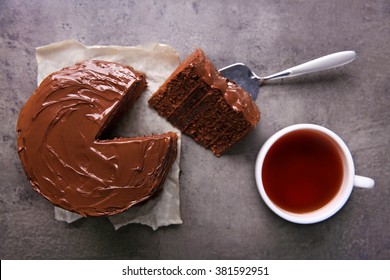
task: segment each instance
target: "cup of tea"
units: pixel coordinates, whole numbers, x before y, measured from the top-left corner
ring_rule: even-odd
[[[375,180],[366,177],[355,175],[354,163],[349,149],[340,137],[330,130],[322,126],[311,124],[296,124],[282,129],[269,138],[261,148],[256,161],[255,173],[256,183],[261,196],[264,201],[271,210],[281,217],[292,222],[302,224],[309,224],[322,221],[332,216],[342,208],[350,196],[353,187],[372,188]]]

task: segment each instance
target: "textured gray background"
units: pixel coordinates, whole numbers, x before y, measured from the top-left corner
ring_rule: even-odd
[[[390,259],[390,184],[389,143],[390,127],[390,82],[390,1],[320,1],[74,1],[14,1],[0,0],[0,187],[0,259],[85,259],[123,259],[232,259]],[[36,74],[35,47],[70,38],[76,39],[87,45],[100,44],[131,45],[156,41],[169,44],[178,49],[182,59],[196,47],[202,47],[218,68],[236,62],[245,62],[259,74],[270,74],[316,57],[340,50],[355,49],[359,55],[356,61],[342,68],[271,84],[263,87],[257,101],[263,113],[261,122],[250,136],[224,156],[218,159],[185,136],[183,140],[181,164],[181,206],[183,225],[166,227],[154,232],[148,227],[137,225],[126,226],[116,232],[106,218],[96,218],[80,221],[70,225],[54,220],[52,205],[32,190],[23,173],[16,149],[15,126],[20,108],[36,88]],[[253,172],[257,152],[266,139],[280,128],[302,122],[321,124],[333,130],[340,135],[351,149],[358,173],[376,179],[376,186],[374,190],[355,189],[347,205],[332,218],[319,224],[304,226],[286,222],[272,213],[261,200],[256,188]]]

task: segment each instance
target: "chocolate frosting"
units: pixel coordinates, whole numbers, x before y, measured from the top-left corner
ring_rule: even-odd
[[[154,136],[105,140],[98,140],[99,136],[111,122],[117,118],[120,112],[124,110],[137,99],[146,86],[145,76],[129,67],[115,63],[100,61],[85,61],[51,74],[43,81],[21,110],[17,124],[18,150],[25,172],[34,189],[54,204],[85,216],[112,215],[123,211],[135,204],[145,200],[153,195],[164,180],[176,156],[177,135],[173,133]]]
[[[213,88],[219,89],[227,103],[236,111],[241,112],[244,116],[252,125],[256,125],[260,119],[260,112],[249,93],[248,93],[232,81],[221,76],[212,63],[206,57],[204,53],[201,49],[196,49],[191,55],[187,57],[185,61],[181,64],[183,67],[188,64],[187,62],[192,61],[192,64],[195,68],[196,72],[202,79],[205,82]],[[180,66],[175,72],[181,72]]]

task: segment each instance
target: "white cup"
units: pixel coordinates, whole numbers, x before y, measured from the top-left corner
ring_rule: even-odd
[[[271,210],[281,217],[291,222],[302,224],[310,224],[322,221],[332,216],[342,208],[350,196],[353,187],[370,188],[374,187],[374,180],[366,177],[355,175],[354,163],[350,152],[346,145],[340,137],[330,130],[322,126],[311,124],[296,124],[287,127],[279,131],[270,137],[261,148],[256,161],[255,172],[256,183],[261,196],[264,201]],[[264,160],[268,152],[275,142],[286,134],[298,130],[310,130],[319,132],[329,137],[333,140],[342,159],[343,171],[343,177],[341,186],[338,192],[331,201],[322,207],[311,212],[301,213],[294,213],[281,208],[270,199],[265,190],[262,178],[262,171]]]

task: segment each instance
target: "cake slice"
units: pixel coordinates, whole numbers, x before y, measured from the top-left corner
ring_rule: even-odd
[[[221,76],[210,61],[206,57],[202,49],[198,49],[187,57],[168,79],[148,101],[150,106],[157,110],[160,115],[164,117],[173,125],[192,138],[198,143],[204,147],[211,150],[216,156],[220,156],[224,152],[233,145],[238,142],[252,130],[260,120],[260,113],[250,94],[233,82]]]

